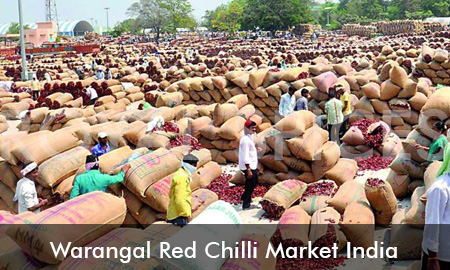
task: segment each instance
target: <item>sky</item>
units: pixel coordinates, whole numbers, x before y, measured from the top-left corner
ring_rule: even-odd
[[[98,26],[106,26],[107,23],[105,7],[110,7],[109,14],[109,23],[110,27],[114,26],[117,22],[127,19],[126,11],[129,6],[137,0],[56,0],[58,12],[58,18],[60,21],[71,20],[85,20],[96,26],[96,21]],[[45,20],[45,0],[22,0],[24,23],[33,23]],[[0,0],[0,24],[14,22],[18,22],[18,0]],[[197,19],[201,19],[206,10],[210,10],[221,4],[228,2],[230,0],[189,0],[194,10],[194,14]]]

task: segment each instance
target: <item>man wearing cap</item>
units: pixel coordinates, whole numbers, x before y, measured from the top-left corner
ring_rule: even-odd
[[[191,154],[187,154],[189,155],[185,155],[182,161],[182,166],[173,176],[170,184],[169,197],[169,204],[167,214],[167,218],[168,222],[174,224],[178,226],[183,227],[187,224],[192,215],[191,202],[191,189],[190,185],[192,181],[192,175],[195,173],[198,161],[197,157]]]
[[[13,201],[18,201],[18,214],[20,214],[28,211],[36,213],[40,213],[40,208],[48,204],[48,201],[44,199],[44,200],[37,197],[37,193],[35,185],[36,178],[38,177],[38,165],[34,162],[27,165],[21,172],[23,178],[17,182],[16,191]]]
[[[86,156],[86,161],[85,166],[86,172],[76,177],[74,183],[70,196],[70,200],[71,199],[84,194],[96,191],[100,191],[105,192],[107,187],[114,184],[120,183],[124,180],[125,176],[130,168],[129,164],[124,165],[120,173],[113,175],[103,174],[99,172],[99,161],[97,156],[93,155]]]
[[[96,156],[99,157],[111,151],[108,141],[107,134],[104,132],[100,132],[98,135],[98,144],[94,146],[91,150],[91,153]]]
[[[253,192],[258,180],[258,169],[257,171],[258,162],[257,149],[252,135],[256,132],[256,123],[251,120],[247,120],[245,123],[244,130],[245,135],[241,137],[239,145],[239,168],[245,176],[245,189],[243,194],[241,198],[243,201],[243,210],[248,209],[250,206]]]

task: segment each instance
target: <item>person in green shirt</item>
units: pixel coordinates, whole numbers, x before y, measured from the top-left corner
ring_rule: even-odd
[[[99,172],[99,161],[97,156],[93,155],[86,156],[86,172],[76,177],[74,183],[70,196],[70,200],[71,199],[84,194],[96,191],[101,191],[105,192],[107,187],[114,184],[120,183],[124,180],[125,176],[130,168],[129,164],[124,165],[120,173],[116,175],[103,174]]]
[[[444,157],[444,150],[447,144],[447,129],[448,129],[444,122],[440,121],[434,124],[432,128],[435,131],[440,133],[441,135],[435,140],[431,143],[429,147],[424,146],[417,144],[416,143],[415,148],[424,150],[429,151],[428,158],[428,163],[430,164],[434,161],[442,161]]]

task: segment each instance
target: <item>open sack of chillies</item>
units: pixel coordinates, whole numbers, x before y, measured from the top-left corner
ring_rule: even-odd
[[[341,157],[354,159],[358,162],[359,170],[377,170],[387,168],[394,158],[403,148],[400,138],[396,134],[392,132],[389,126],[384,121],[375,121],[367,119],[363,119],[352,123],[349,129],[342,138],[343,143],[341,145]]]

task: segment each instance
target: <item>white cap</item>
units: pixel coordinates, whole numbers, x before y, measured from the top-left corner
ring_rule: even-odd
[[[25,176],[37,168],[38,166],[35,162],[31,162],[33,163],[28,164],[25,168],[21,170],[21,174],[24,176]]]
[[[105,132],[101,132],[98,134],[98,138],[100,139],[107,138],[107,134]]]

